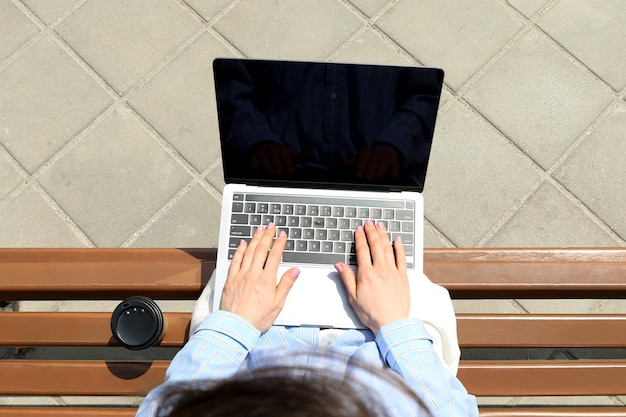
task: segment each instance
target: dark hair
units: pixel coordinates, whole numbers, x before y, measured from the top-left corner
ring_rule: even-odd
[[[325,368],[302,366],[268,366],[242,372],[228,379],[214,380],[199,380],[191,382],[171,382],[160,400],[158,417],[327,417],[375,417],[387,416],[388,412],[381,395],[348,373],[338,373]],[[427,411],[420,399],[406,386],[398,375],[387,370],[379,369],[350,358],[350,367],[356,367],[366,372],[379,381],[389,385],[400,393],[418,410]],[[341,360],[338,355],[331,360]],[[297,359],[288,363],[298,363]],[[323,361],[328,362],[326,356]]]

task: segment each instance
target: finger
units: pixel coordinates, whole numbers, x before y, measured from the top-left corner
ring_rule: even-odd
[[[385,262],[389,265],[395,265],[394,250],[389,239],[389,235],[388,234],[384,222],[378,222],[376,226],[383,249]]]
[[[284,248],[286,244],[287,238],[287,232],[281,231],[276,239],[273,244],[265,264],[265,269],[271,271],[277,271],[281,260]]]
[[[241,239],[240,243],[234,254],[230,264],[229,273],[229,278],[236,275],[239,271],[241,267],[242,260],[247,246],[247,242],[245,240]]]
[[[352,269],[348,267],[345,263],[339,262],[334,265],[340,277],[348,295],[350,299],[356,299],[356,278],[354,273]]]
[[[253,268],[263,268],[266,262],[268,255],[269,249],[273,241],[275,234],[276,230],[274,224],[270,222],[266,227],[262,234],[258,243],[254,250],[251,266]]]
[[[372,264],[382,261],[385,259],[384,247],[380,237],[379,232],[377,228],[372,222],[368,220],[365,225],[364,228],[368,243],[371,254]]]
[[[398,236],[394,241],[394,247],[396,267],[401,271],[406,271],[407,267],[405,249],[401,237]]]
[[[286,298],[289,292],[293,286],[296,280],[300,273],[300,270],[297,268],[291,268],[283,274],[276,288],[276,299],[281,307],[283,306]]]
[[[362,226],[358,226],[354,234],[355,238],[355,246],[356,252],[357,264],[359,268],[371,266],[372,262],[370,250],[364,230]]]
[[[263,234],[263,227],[259,225],[255,230],[253,235],[245,250],[241,264],[240,269],[244,270],[248,270],[250,267],[254,256],[255,250]]]

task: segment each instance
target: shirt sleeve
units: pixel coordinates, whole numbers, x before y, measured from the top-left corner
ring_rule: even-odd
[[[443,364],[433,348],[429,334],[419,319],[409,318],[395,322],[383,327],[376,336],[376,343],[382,356],[392,370],[401,376],[404,382],[420,399],[433,416],[478,416],[478,409],[475,397],[469,394],[462,384]]]
[[[151,391],[143,401],[136,415],[138,417],[153,416],[156,412],[160,393],[170,384],[179,381],[191,381],[199,379],[213,379],[230,377],[239,370],[261,333],[249,322],[237,315],[220,310],[212,313],[207,316],[186,344],[175,356],[166,372],[165,383]]]

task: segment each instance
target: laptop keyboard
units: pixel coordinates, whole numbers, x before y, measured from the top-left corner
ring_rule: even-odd
[[[290,196],[243,193],[235,193],[233,199],[228,256],[230,260],[242,239],[249,241],[257,227],[272,222],[276,225],[277,233],[283,230],[287,233],[288,239],[282,258],[283,262],[310,263],[330,265],[339,261],[356,266],[356,258],[354,244],[354,230],[368,220],[385,223],[391,241],[401,235],[407,257],[407,266],[412,267],[414,244],[414,201],[396,200],[359,200],[351,198]]]

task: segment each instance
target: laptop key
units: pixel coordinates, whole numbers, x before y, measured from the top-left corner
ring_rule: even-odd
[[[323,243],[322,241],[321,248],[322,252],[333,252],[333,242],[324,241]]]
[[[231,225],[230,230],[230,236],[236,236],[247,237],[251,236],[251,229],[253,229],[249,226],[241,226]]]
[[[344,242],[334,242],[334,252],[337,253],[345,253],[346,249],[346,243]]]
[[[257,214],[251,214],[249,220],[249,224],[252,225],[260,225],[261,223],[261,215]]]
[[[242,224],[247,225],[249,222],[249,216],[246,214],[232,214],[231,217],[231,224]]]
[[[244,204],[245,203],[239,202],[233,202],[232,207],[232,211],[238,213],[239,213],[243,212]]]
[[[244,206],[244,212],[247,213],[255,213],[256,209],[256,203],[247,202]]]

